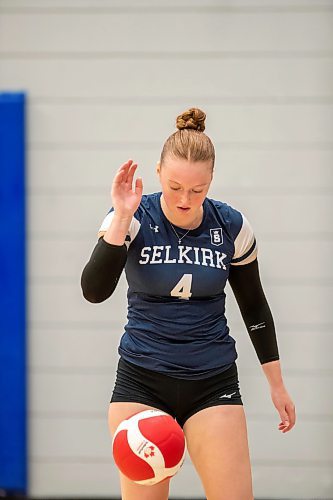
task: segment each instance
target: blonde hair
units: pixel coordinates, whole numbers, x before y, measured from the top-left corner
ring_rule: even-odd
[[[197,108],[191,108],[177,116],[176,123],[178,130],[168,137],[164,144],[160,159],[161,167],[166,157],[170,156],[177,158],[186,159],[192,161],[211,161],[213,171],[215,159],[215,150],[212,142],[208,136],[204,133],[206,114],[201,110]]]

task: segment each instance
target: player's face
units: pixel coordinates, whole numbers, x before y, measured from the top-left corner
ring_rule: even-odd
[[[175,224],[180,226],[189,227],[198,220],[200,224],[202,213],[202,205],[209,189],[212,178],[212,165],[210,161],[193,162],[188,160],[168,157],[165,160],[161,169],[158,163],[157,170],[161,184],[163,201],[162,208],[166,213],[165,215]]]

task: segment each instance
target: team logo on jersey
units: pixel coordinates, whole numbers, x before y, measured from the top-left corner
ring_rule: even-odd
[[[219,246],[223,244],[223,237],[222,228],[216,228],[214,229],[210,229],[211,241],[212,245]]]
[[[154,231],[156,233],[160,232],[159,231],[159,227],[158,225],[152,226],[150,223],[150,229]]]

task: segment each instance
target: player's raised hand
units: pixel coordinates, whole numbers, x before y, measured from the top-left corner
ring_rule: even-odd
[[[112,185],[111,191],[112,205],[116,214],[123,218],[131,218],[137,209],[140,203],[142,197],[143,187],[142,179],[137,177],[133,187],[133,182],[134,174],[137,168],[137,163],[135,163],[130,159],[120,167],[115,176]]]

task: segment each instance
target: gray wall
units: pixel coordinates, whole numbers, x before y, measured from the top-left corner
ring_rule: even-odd
[[[164,139],[174,131],[175,116],[188,107],[199,106],[207,112],[207,132],[216,144],[217,159],[215,183],[210,195],[241,208],[253,224],[259,243],[262,280],[275,317],[286,384],[298,408],[298,424],[290,434],[280,435],[277,429],[279,419],[269,397],[269,390],[242,323],[233,296],[228,300],[228,316],[238,345],[240,378],[248,422],[256,497],[307,499],[333,497],[332,318],[332,231],[331,222],[332,165],[333,1],[298,0],[216,1],[206,2],[179,0],[171,6],[167,1],[37,0],[1,0],[0,5],[0,86],[1,90],[26,89],[28,93],[28,144],[29,348],[29,441],[30,491],[32,496],[59,495],[69,496],[110,495],[119,493],[117,474],[111,458],[111,444],[107,427],[107,409],[114,378],[118,342],[126,312],[124,280],[111,300],[101,305],[88,304],[80,295],[79,275],[96,241],[96,232],[110,204],[109,189],[116,168],[130,157],[138,161],[146,192],[159,189],[154,171]],[[203,497],[202,490],[189,459],[171,486],[174,496]]]

